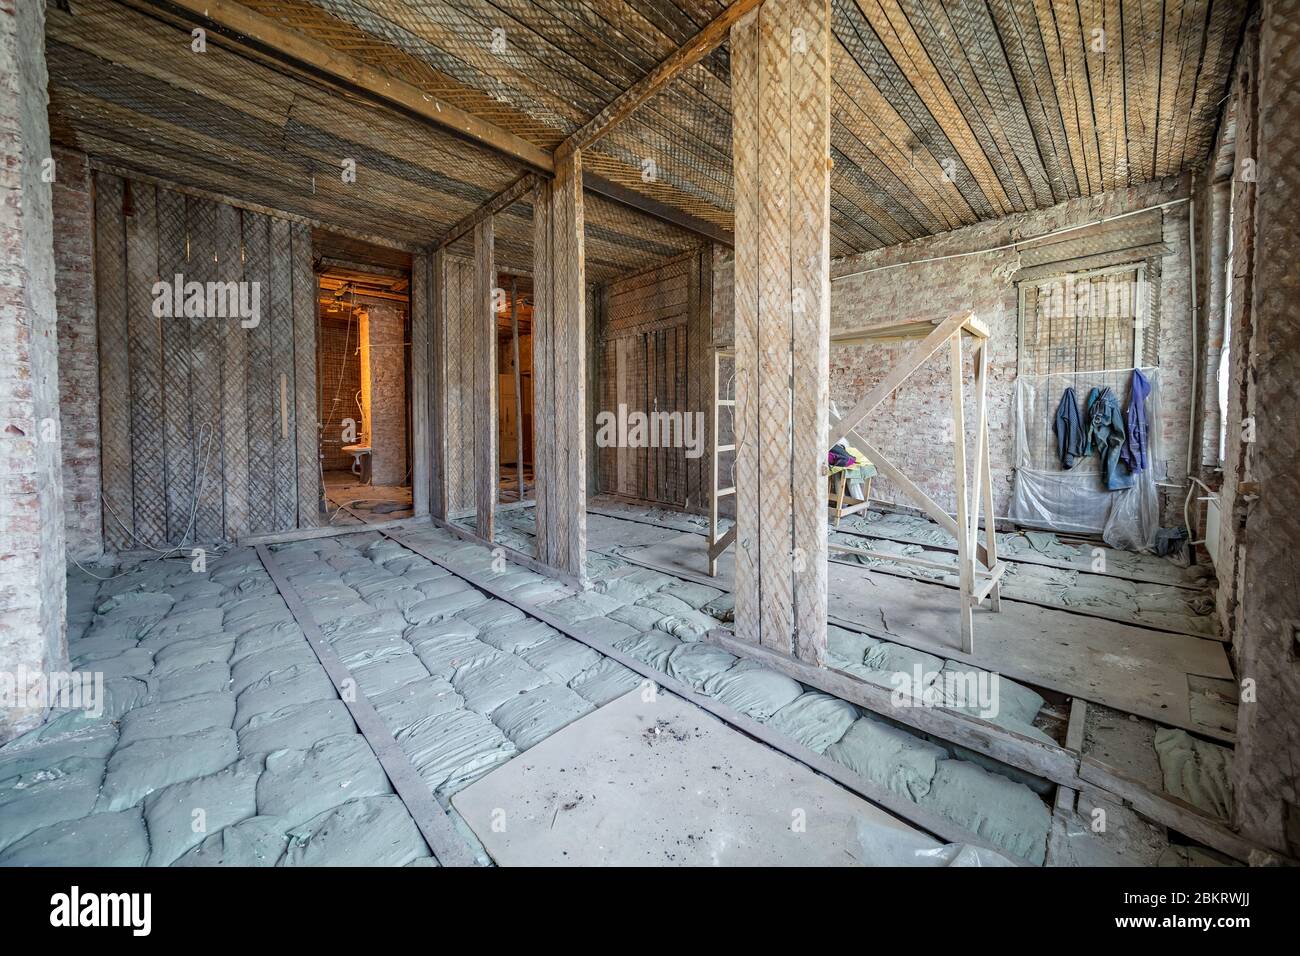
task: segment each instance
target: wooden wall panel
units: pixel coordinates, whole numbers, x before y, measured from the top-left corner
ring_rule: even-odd
[[[597,410],[617,414],[621,403],[630,412],[672,412],[681,416],[696,415],[692,428],[700,424],[701,457],[689,458],[685,447],[624,448],[599,449],[598,491],[702,512],[708,508],[709,482],[707,467],[709,414],[712,400],[711,247],[706,246],[661,266],[621,279],[601,287],[609,303],[608,319],[602,324],[597,360],[599,374]]]
[[[475,267],[472,261],[441,254],[442,260],[444,330],[446,338],[444,407],[447,514],[454,517],[470,513],[477,508],[477,467],[478,441],[475,413],[476,397],[476,377],[474,293]]]
[[[735,252],[737,435],[737,551],[736,632],[742,639],[819,664],[824,654],[826,565],[825,485],[829,362],[829,8],[825,0],[771,0],[732,29],[733,133],[737,223]]]
[[[221,420],[223,476],[220,484],[224,496],[225,536],[236,539],[249,534],[249,461],[247,440],[247,369],[248,331],[239,317],[228,317],[218,321],[222,358]],[[244,282],[240,211],[230,205],[217,205],[217,280],[223,283]],[[315,292],[313,275],[312,309],[312,366],[314,371]],[[316,459],[316,439],[312,436],[311,458]]]
[[[155,190],[150,186],[127,183],[130,199],[125,215],[127,317],[129,329],[130,398],[133,478],[135,509],[134,520],[136,533],[142,540],[154,542],[166,539],[165,453],[162,381],[161,320],[152,313],[152,288],[158,277],[158,234]]]
[[[539,184],[534,191],[534,395],[537,556],[544,563],[564,573],[579,577],[584,576],[586,549],[587,433],[586,323],[587,301],[584,256],[584,218],[580,154],[573,154],[559,164],[554,181]]]
[[[122,212],[124,182],[115,176],[96,175],[95,192],[96,243],[95,252],[96,307],[99,326],[101,404],[100,416],[105,547],[111,551],[133,547],[129,530],[133,522],[134,506],[131,465],[132,442],[130,409],[121,399],[130,394],[129,340],[126,287],[124,218]]]
[[[292,307],[293,289],[290,222],[273,218],[270,222],[270,290],[271,360],[276,418],[272,431],[274,463],[274,499],[272,529],[295,528],[298,520],[297,461],[297,444],[298,422],[295,385],[294,336]],[[315,411],[312,421],[303,423],[303,427],[314,427]]]
[[[254,531],[280,531],[316,523],[314,347],[316,280],[311,268],[310,233],[280,220],[97,172],[95,218],[97,307],[101,314],[101,441],[104,452],[105,545],[109,550],[229,541]],[[177,274],[183,282],[247,282],[246,295],[258,302],[257,325],[245,329],[242,315],[208,316],[207,295],[202,315],[155,314],[155,282],[166,282],[168,296]],[[307,401],[301,401],[296,364],[304,357],[311,371]],[[299,501],[299,470],[307,474],[307,502]],[[292,310],[296,292],[300,319],[296,330]]]
[[[318,300],[318,282],[311,266],[311,228],[301,222],[291,225],[292,303],[294,342],[295,405],[298,424],[297,449],[298,527],[311,527],[319,523],[322,490],[318,456],[316,362],[316,339]]]

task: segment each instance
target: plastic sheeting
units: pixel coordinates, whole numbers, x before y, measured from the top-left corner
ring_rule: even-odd
[[[1067,471],[1061,466],[1053,427],[1056,409],[1066,388],[1075,388],[1082,415],[1090,389],[1109,386],[1120,399],[1121,408],[1127,408],[1133,369],[1018,376],[1016,388],[1016,470],[1009,518],[1020,524],[1066,532],[1098,534],[1112,547],[1137,551],[1152,550],[1159,527],[1159,511],[1155,468],[1162,459],[1159,368],[1142,368],[1152,387],[1145,407],[1149,433],[1148,467],[1137,474],[1133,488],[1116,491],[1106,489],[1100,456],[1093,451]]]

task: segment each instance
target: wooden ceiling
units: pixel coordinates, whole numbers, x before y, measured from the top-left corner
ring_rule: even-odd
[[[842,256],[1181,172],[1207,162],[1248,2],[1232,0],[833,0],[832,252]],[[49,49],[54,127],[60,137],[115,163],[414,245],[424,244],[518,176],[519,166],[289,69],[268,56],[214,39],[205,55],[188,53],[188,23],[159,10],[165,0],[74,0],[71,14],[50,6]],[[725,0],[241,0],[245,6],[487,120],[536,145],[550,150],[721,12]],[[728,230],[732,227],[729,55],[725,44],[673,82],[583,156],[587,169],[647,197]],[[589,276],[595,280],[675,254],[695,240],[612,202],[588,200]],[[499,254],[505,268],[528,257],[531,212],[523,201],[498,218]],[[358,159],[358,182],[344,185],[336,172],[340,155]]]

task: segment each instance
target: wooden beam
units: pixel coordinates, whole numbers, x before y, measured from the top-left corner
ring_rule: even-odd
[[[532,189],[536,179],[535,174],[530,172],[522,175],[504,189],[499,192],[477,209],[467,215],[451,227],[435,245],[438,248],[444,248],[467,233],[481,222],[505,209],[524,196]]]
[[[731,27],[745,14],[761,5],[764,0],[735,0],[727,8],[692,38],[667,57],[648,73],[608,104],[594,117],[563,141],[556,150],[557,159],[576,151],[590,146],[606,134],[667,85],[722,44],[728,37]]]
[[[583,185],[585,189],[664,222],[674,225],[708,240],[730,248],[734,248],[734,233],[706,220],[700,218],[589,171],[583,173]]]
[[[698,693],[672,677],[600,639],[591,628],[583,628],[517,596],[485,576],[455,567],[441,559],[429,548],[398,535],[384,532],[385,536],[483,592],[508,604],[557,631],[628,668],[656,686],[687,700],[731,726],[821,773],[875,804],[948,843],[962,843],[991,850],[1021,866],[1030,866],[1028,862],[940,815],[850,770],[846,767],[796,742],[788,736],[714,699]],[[511,553],[509,560],[518,561],[517,553]],[[464,536],[463,531],[451,528],[456,534]]]
[[[533,169],[549,173],[555,168],[552,153],[477,116],[432,96],[411,84],[390,75],[282,23],[263,16],[232,0],[143,0],[158,9],[179,13],[219,34],[244,41],[279,60],[286,61],[310,73],[322,75],[347,88],[397,108]]]
[[[812,664],[821,662],[826,640],[826,545],[825,498],[829,363],[830,47],[829,6],[822,0],[782,0],[753,11],[735,23],[730,40],[734,115],[732,147],[735,178],[737,241],[735,260],[737,445],[736,452],[736,624],[739,637]]]
[[[391,730],[383,721],[351,672],[328,642],[316,621],[265,545],[257,545],[257,554],[308,643],[347,709],[418,828],[433,855],[441,866],[471,867],[477,865],[475,854],[434,798],[429,786],[421,777],[411,759],[398,743]]]
[[[472,305],[474,334],[467,346],[473,351],[477,392],[473,398],[475,403],[476,505],[476,529],[479,536],[490,542],[494,537],[496,504],[499,496],[498,437],[497,321],[494,306],[495,273],[494,268],[494,219],[490,215],[474,225],[474,297]]]
[[[135,3],[180,15],[227,38],[240,41],[277,61],[329,80],[374,101],[392,107],[518,163],[532,171],[552,175],[556,165],[554,154],[484,119],[429,95],[423,90],[258,13],[233,0],[131,0]],[[585,188],[669,223],[731,247],[731,234],[711,223],[594,174],[584,176]],[[375,240],[391,246],[391,240]],[[281,216],[274,210],[257,209]]]

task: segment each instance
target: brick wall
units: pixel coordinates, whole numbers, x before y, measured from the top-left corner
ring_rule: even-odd
[[[833,263],[832,305],[832,332],[902,321],[930,320],[971,309],[992,329],[991,368],[988,399],[990,453],[997,515],[1006,515],[1011,495],[1015,382],[1017,370],[1018,304],[1015,276],[1027,264],[1017,248],[927,262],[919,261],[998,246],[1182,197],[1188,193],[1188,182],[1176,178],[984,223]],[[1169,252],[1156,260],[1159,289],[1151,308],[1156,317],[1154,360],[1161,366],[1163,451],[1156,478],[1181,484],[1185,471],[1190,385],[1190,291],[1188,281],[1187,206],[1180,204],[1164,209],[1161,231]],[[947,351],[937,355],[888,399],[868,424],[866,433],[930,495],[946,508],[955,509]],[[848,411],[915,344],[915,340],[831,347],[831,397],[842,414]],[[730,340],[730,255],[719,252],[714,259],[715,334],[721,342]],[[872,497],[910,507],[910,501],[884,478],[875,480]],[[1175,489],[1164,500],[1165,523],[1181,512],[1182,491]],[[1084,267],[1079,260],[1059,262],[1061,273]],[[965,395],[968,420],[973,423],[973,393]]]
[[[66,669],[65,611],[66,607],[64,528],[58,433],[58,367],[51,199],[47,162],[50,158],[43,34],[44,5],[26,0],[0,0],[0,141],[5,159],[0,165],[0,379],[0,673],[12,680],[22,671]],[[44,706],[23,705],[0,710],[0,743],[38,723],[44,718]]]
[[[406,308],[403,304],[384,299],[365,299],[365,305],[368,321],[364,324],[368,329],[371,417],[368,424],[372,454],[372,479],[374,485],[401,485],[407,481],[405,347],[404,328]]]
[[[321,439],[322,466],[324,470],[351,470],[353,457],[343,453],[343,419],[350,418],[357,422],[357,440],[361,441],[361,412],[355,399],[360,386],[359,320],[355,318],[348,320],[346,311],[322,315],[318,348],[318,406],[322,420]]]
[[[93,265],[93,198],[90,169],[85,154],[56,147],[54,155],[58,177],[53,185],[54,247],[58,317],[58,350],[60,425],[67,550],[70,557],[83,561],[97,559],[103,550],[100,474],[98,351]]]

